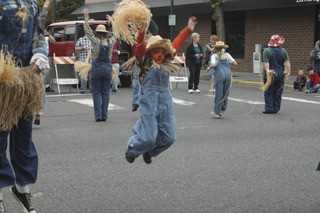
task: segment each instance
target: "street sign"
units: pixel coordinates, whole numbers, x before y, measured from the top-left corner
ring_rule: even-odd
[[[175,26],[176,24],[176,16],[174,15],[170,15],[169,14],[168,19],[169,26]]]

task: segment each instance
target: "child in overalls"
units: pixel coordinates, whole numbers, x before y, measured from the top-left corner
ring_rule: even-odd
[[[138,65],[140,69],[139,79],[141,84],[140,93],[139,110],[141,115],[140,119],[133,128],[134,136],[129,138],[127,149],[125,153],[126,160],[131,164],[139,155],[143,155],[145,163],[150,164],[152,160],[151,158],[156,156],[171,146],[176,139],[176,126],[174,114],[174,110],[172,96],[169,87],[169,77],[171,72],[177,72],[177,67],[171,63],[173,56],[180,47],[187,37],[194,29],[196,22],[195,17],[189,19],[188,26],[183,29],[171,45],[170,39],[162,39],[159,35],[155,36],[151,36],[145,45],[145,29],[140,32],[137,39],[137,46],[136,57],[139,62]]]
[[[211,118],[220,118],[227,107],[228,99],[229,92],[231,88],[231,80],[232,76],[230,66],[230,64],[237,65],[237,63],[231,55],[225,51],[229,46],[225,44],[225,43],[221,41],[217,41],[215,45],[213,45],[215,51],[211,58],[209,67],[214,69],[215,89],[216,89],[215,93],[215,97],[213,106],[213,110],[211,113]]]
[[[287,51],[280,46],[284,43],[284,37],[277,35],[272,35],[268,44],[268,48],[264,49],[263,54],[263,62],[265,70],[264,73],[264,84],[267,80],[267,75],[272,75],[273,80],[271,85],[269,87],[264,93],[265,105],[265,110],[262,112],[265,114],[274,114],[278,113],[281,107],[282,96],[283,90],[284,81],[290,74],[291,70],[291,66],[288,55]]]
[[[111,58],[111,49],[115,41],[115,37],[109,38],[110,31],[107,31],[105,25],[98,25],[95,31],[96,31],[97,36],[94,35],[90,27],[88,22],[89,16],[89,12],[87,8],[83,8],[83,12],[85,20],[84,27],[86,35],[91,42],[93,47],[92,51],[93,53],[92,72],[91,76],[92,82],[92,92],[94,108],[94,116],[96,122],[105,121],[108,119],[108,107],[109,103],[110,89],[112,77],[112,66],[110,58]]]

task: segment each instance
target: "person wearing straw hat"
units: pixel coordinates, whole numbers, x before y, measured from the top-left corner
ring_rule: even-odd
[[[92,87],[92,92],[94,107],[94,116],[96,122],[105,121],[108,119],[108,109],[110,93],[110,89],[112,77],[112,66],[111,61],[112,47],[115,41],[115,38],[109,36],[112,35],[112,31],[107,31],[105,25],[98,25],[95,30],[96,36],[90,27],[88,22],[89,16],[89,12],[87,8],[84,8],[83,11],[84,18],[85,20],[84,27],[86,35],[91,42],[92,46],[92,69],[91,73]]]
[[[38,154],[32,138],[32,131],[33,113],[24,115],[24,111],[29,111],[30,105],[33,101],[38,102],[36,110],[40,109],[42,93],[44,90],[44,84],[42,80],[41,72],[50,68],[47,56],[47,51],[44,33],[40,21],[38,3],[36,0],[7,0],[1,2],[0,25],[0,37],[1,61],[6,61],[6,67],[2,64],[2,69],[0,77],[1,97],[0,106],[1,110],[0,129],[0,213],[7,212],[4,205],[2,189],[6,187],[10,186],[10,190],[14,197],[21,205],[24,212],[35,213],[31,200],[30,185],[37,181],[38,169]],[[9,85],[8,90],[3,90],[6,86],[6,78],[3,82],[4,72],[10,63],[13,67],[17,66],[21,67],[16,70],[17,76],[31,76],[30,80],[26,82],[21,78],[19,82],[15,80]],[[23,107],[23,111],[15,110],[16,120],[14,117],[14,124],[3,128],[4,119],[11,119],[10,110]],[[6,152],[10,143],[10,157],[8,160]],[[8,108],[4,106],[9,98]],[[15,88],[23,88],[19,91],[12,90]],[[29,98],[32,102],[26,103]],[[14,212],[20,212],[17,210],[11,210]],[[28,92],[34,90],[32,94]],[[39,79],[36,85],[36,79]],[[38,97],[35,97],[37,93]],[[18,98],[13,98],[19,96]]]
[[[291,70],[291,65],[289,59],[288,53],[285,49],[280,46],[284,44],[284,38],[279,35],[272,35],[268,44],[268,48],[264,49],[263,54],[263,63],[264,67],[263,76],[263,80],[266,85],[267,81],[268,74],[270,79],[272,79],[270,85],[264,92],[265,105],[264,114],[275,114],[279,112],[281,105],[282,95],[283,91],[283,87],[285,78],[289,77]]]
[[[232,74],[231,71],[230,64],[237,65],[237,63],[233,57],[228,53],[227,54],[226,50],[229,46],[222,41],[218,41],[213,45],[214,49],[214,52],[210,59],[210,63],[209,67],[214,69],[215,89],[215,97],[213,106],[213,110],[211,113],[211,118],[220,118],[225,110],[226,112],[228,102],[228,98],[231,87]]]
[[[176,127],[172,96],[169,87],[169,79],[170,73],[178,72],[178,67],[171,62],[177,51],[188,36],[194,29],[196,22],[196,17],[191,17],[188,22],[188,26],[183,29],[172,43],[169,39],[164,39],[158,35],[150,37],[145,44],[146,29],[141,29],[136,40],[137,42],[136,58],[138,62],[139,74],[140,83],[141,83],[139,99],[139,110],[141,117],[133,128],[134,135],[129,138],[127,149],[125,153],[125,158],[129,163],[133,163],[138,156],[143,155],[143,159],[146,164],[152,163],[152,157],[155,157],[170,147],[176,139]]]

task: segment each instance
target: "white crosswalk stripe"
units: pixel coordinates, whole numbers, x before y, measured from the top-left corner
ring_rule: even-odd
[[[93,107],[93,100],[91,99],[70,99],[72,100],[68,100],[68,101],[77,103],[92,107]],[[122,107],[109,103],[108,111],[109,110],[121,110],[126,108]]]
[[[197,103],[193,102],[190,102],[175,98],[173,98],[173,102],[176,104],[187,106],[191,106]]]
[[[91,107],[93,107],[93,100],[91,99],[70,99],[69,102],[73,102],[77,103]],[[191,106],[197,103],[193,102],[190,102],[175,98],[173,98],[173,102],[176,104],[186,106]],[[122,110],[126,108],[119,106],[109,103],[109,106],[108,110]]]

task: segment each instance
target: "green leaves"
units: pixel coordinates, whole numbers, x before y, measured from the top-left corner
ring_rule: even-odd
[[[220,6],[226,1],[224,0],[204,0],[204,2],[211,6],[213,8]]]

